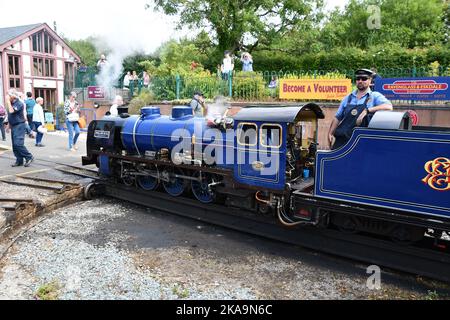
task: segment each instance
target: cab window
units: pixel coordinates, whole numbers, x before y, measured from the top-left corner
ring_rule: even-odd
[[[246,123],[240,123],[238,126],[238,142],[240,145],[249,146],[255,146],[257,143],[257,128],[256,124]]]
[[[274,124],[265,124],[261,126],[260,133],[260,142],[261,146],[266,147],[276,148],[280,148],[282,143],[282,128],[280,125]]]

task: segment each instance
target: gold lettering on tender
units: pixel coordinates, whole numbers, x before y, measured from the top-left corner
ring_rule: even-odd
[[[428,174],[422,181],[430,187],[435,190],[440,191],[450,191],[450,159],[441,157],[431,161],[427,162],[425,165],[425,170]]]

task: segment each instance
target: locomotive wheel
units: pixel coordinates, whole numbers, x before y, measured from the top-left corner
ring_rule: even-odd
[[[185,180],[181,178],[177,178],[173,175],[178,174],[182,175],[183,173],[180,169],[174,168],[176,169],[167,169],[166,172],[169,178],[169,181],[163,181],[163,186],[166,192],[171,195],[177,197],[175,196],[180,196],[185,191],[187,184]]]
[[[343,223],[338,225],[338,229],[342,232],[348,234],[352,234],[357,233],[357,224],[353,217],[347,217],[341,222]]]
[[[121,179],[123,184],[129,187],[136,185],[135,184],[135,178],[131,176],[126,176]]]
[[[155,190],[158,187],[159,183],[158,179],[150,176],[139,176],[137,180],[138,185],[144,190],[149,191]]]
[[[203,173],[201,181],[194,181],[194,179],[191,183],[191,188],[193,193],[197,200],[198,200],[203,203],[210,203],[214,201],[216,197],[216,193],[212,189],[208,187],[208,185],[214,182],[214,178],[212,175]],[[200,176],[200,172],[195,172],[197,173],[194,173],[193,177],[197,178]]]
[[[391,240],[396,243],[402,245],[410,245],[420,240],[424,237],[425,231],[423,228],[407,226],[400,225],[395,228],[394,229],[391,233]]]
[[[144,190],[149,191],[155,190],[159,185],[159,181],[157,178],[150,176],[140,176],[137,178],[137,182],[140,187]],[[157,168],[153,167],[151,168],[157,170],[155,169]]]

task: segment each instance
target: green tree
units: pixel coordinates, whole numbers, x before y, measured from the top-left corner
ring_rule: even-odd
[[[250,52],[260,44],[269,45],[275,37],[282,36],[300,24],[313,19],[323,6],[323,0],[153,0],[155,10],[159,10],[168,15],[180,15],[179,28],[186,26],[192,29],[204,29],[212,31],[213,39],[217,44],[216,55],[223,55],[224,50],[245,50]],[[147,8],[152,7],[147,4]]]
[[[407,0],[403,1],[393,0],[350,0],[343,12],[336,10],[331,13],[327,22],[323,28],[320,40],[327,50],[337,46],[356,46],[365,49],[373,45],[395,43],[407,48],[422,47],[442,43],[445,37],[445,25],[444,18],[448,5],[448,1],[436,0]],[[380,10],[380,26],[375,28],[369,28],[368,21],[375,13],[368,10],[370,5],[376,5]]]
[[[194,44],[187,40],[183,40],[180,42],[172,40],[159,47],[157,51],[160,61],[154,60],[149,60],[141,62],[141,66],[147,70],[151,75],[164,76],[182,75],[202,72],[204,70],[201,61],[206,60],[206,56],[200,52],[200,51]]]
[[[88,66],[96,66],[97,62],[99,58],[100,54],[96,48],[95,43],[95,39],[91,37],[80,40],[66,40],[69,45],[81,58],[83,63]]]
[[[125,58],[122,64],[123,65],[123,69],[125,73],[128,71],[136,71],[138,75],[139,74],[146,70],[144,66],[142,64],[143,61],[149,61],[158,60],[154,55],[150,55],[140,52],[142,53],[137,53],[132,55]]]

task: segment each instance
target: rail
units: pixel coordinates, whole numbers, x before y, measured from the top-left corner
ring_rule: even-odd
[[[330,254],[409,273],[443,281],[450,282],[450,275],[448,271],[450,267],[450,248],[440,250],[428,248],[433,246],[433,239],[426,239],[419,247],[401,245],[385,240],[381,240],[357,235],[345,234],[336,230],[305,227],[286,228],[274,223],[269,223],[266,218],[255,215],[245,211],[213,204],[206,205],[192,199],[181,197],[173,197],[161,192],[147,192],[131,187],[110,183],[99,183],[89,186],[89,195],[104,195],[141,205],[165,212],[244,232]]]

